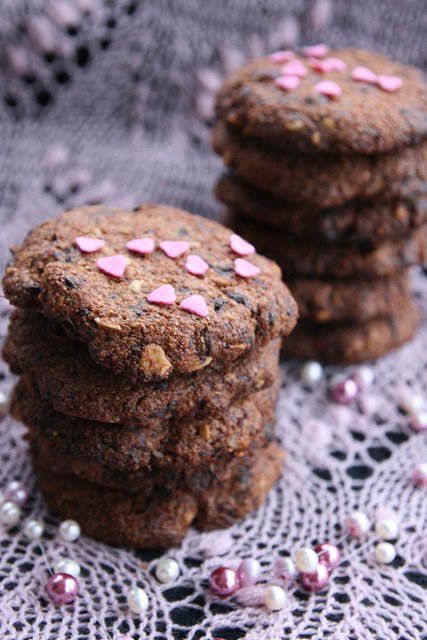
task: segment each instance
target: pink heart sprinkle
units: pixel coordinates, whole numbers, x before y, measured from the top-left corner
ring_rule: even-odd
[[[187,241],[162,241],[159,246],[164,252],[167,256],[174,259],[180,256],[187,251],[191,247]]]
[[[387,92],[394,92],[399,89],[403,86],[403,81],[400,77],[385,75],[379,75],[377,79],[377,83],[380,88]]]
[[[233,251],[238,254],[242,256],[249,255],[255,253],[255,247],[251,244],[238,235],[233,233],[230,238],[230,246]]]
[[[274,79],[274,84],[279,88],[286,91],[290,91],[294,90],[299,86],[300,82],[300,78],[296,76],[281,76]]]
[[[240,276],[246,278],[254,277],[260,273],[260,269],[256,266],[242,258],[238,258],[234,260],[235,273]]]
[[[295,56],[294,52],[287,50],[289,51],[277,51],[269,55],[269,59],[273,62],[276,62],[281,63],[286,62],[294,58]]]
[[[125,256],[119,254],[117,255],[111,256],[99,259],[97,263],[98,268],[103,272],[109,275],[117,277],[121,277],[124,273],[126,266],[126,260]]]
[[[372,71],[368,68],[363,66],[358,66],[352,71],[351,75],[352,79],[356,80],[356,81],[375,84],[378,80],[378,76]]]
[[[347,66],[345,62],[338,58],[331,57],[323,60],[318,60],[314,58],[310,58],[308,61],[312,68],[319,72],[323,73],[327,73],[335,71],[342,71],[346,70]]]
[[[76,243],[79,248],[82,252],[89,253],[95,252],[99,250],[104,247],[105,241],[101,239],[85,237],[81,236],[76,238]]]
[[[187,257],[185,266],[186,270],[191,274],[196,275],[204,275],[209,268],[209,265],[200,257],[196,255],[192,254]]]
[[[326,57],[329,52],[329,48],[326,44],[322,43],[320,44],[314,45],[303,48],[303,52],[304,56],[309,57],[318,58],[322,58]]]
[[[189,297],[181,301],[180,305],[183,309],[201,317],[206,317],[209,313],[207,305],[204,299],[201,295],[196,294]]]
[[[130,251],[141,254],[149,254],[154,250],[155,244],[154,240],[151,238],[138,238],[127,242],[126,246]]]
[[[176,298],[173,286],[169,284],[160,286],[147,295],[147,300],[152,303],[169,305],[175,303]]]
[[[281,73],[284,75],[288,75],[300,77],[304,77],[308,74],[308,70],[303,63],[299,60],[292,60],[284,65],[281,69]]]
[[[338,84],[332,81],[321,81],[315,85],[314,89],[319,93],[328,97],[334,97],[340,95],[342,91]]]

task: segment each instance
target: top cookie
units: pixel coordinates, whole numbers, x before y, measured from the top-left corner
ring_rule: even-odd
[[[385,56],[364,50],[340,49],[329,52],[324,59],[297,56],[290,52],[254,60],[232,73],[225,81],[217,97],[217,116],[232,126],[241,129],[243,134],[261,138],[263,142],[302,153],[315,153],[319,152],[372,154],[386,152],[415,143],[427,135],[427,85],[421,71],[413,67],[395,62]]]
[[[172,372],[183,373],[199,370],[214,361],[231,362],[254,346],[291,332],[297,317],[296,303],[281,279],[280,269],[268,259],[251,252],[250,246],[220,224],[170,207],[145,205],[130,213],[101,206],[85,207],[66,212],[36,227],[19,247],[12,248],[13,257],[3,279],[5,295],[18,307],[38,309],[61,324],[69,335],[87,344],[92,358],[99,364],[142,381],[166,379]]]

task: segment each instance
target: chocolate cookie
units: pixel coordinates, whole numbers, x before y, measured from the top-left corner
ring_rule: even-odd
[[[340,207],[316,211],[312,206],[292,203],[280,199],[264,191],[257,189],[237,178],[231,172],[223,175],[216,186],[216,196],[232,209],[237,210],[243,215],[283,230],[292,235],[327,243],[379,243],[385,240],[400,238],[427,221],[427,194],[414,194],[411,200],[382,200],[368,201],[356,200]]]
[[[372,319],[363,324],[327,323],[320,324],[300,321],[297,328],[293,334],[283,340],[283,352],[287,357],[309,359],[317,359],[323,362],[337,364],[348,364],[377,359],[409,340],[413,338],[421,318],[421,314],[418,308],[412,303],[395,311],[392,316]]]
[[[378,316],[391,316],[397,309],[406,308],[411,305],[412,296],[408,269],[389,278],[340,280],[328,280],[297,278],[288,280],[288,284],[297,302],[301,318],[312,320],[316,322],[336,322],[345,321],[361,323]]]
[[[280,376],[278,361],[281,340],[276,339],[261,347],[252,349],[248,354],[238,358],[225,369],[218,361],[211,366],[186,375],[173,374],[165,381],[140,384],[116,375],[112,371],[98,365],[89,357],[86,345],[71,340],[41,314],[33,311],[18,309],[12,313],[8,334],[3,347],[3,356],[14,374],[30,373],[37,383],[40,393],[53,407],[56,411],[71,416],[104,422],[123,423],[129,426],[150,427],[155,429],[160,421],[176,420],[196,413],[203,409],[204,413],[226,410],[233,398],[271,386]]]
[[[215,127],[213,141],[214,147],[237,177],[279,198],[321,209],[336,207],[355,199],[370,199],[374,197],[380,197],[387,200],[400,199],[413,199],[415,193],[427,193],[427,142],[391,153],[380,155],[341,155],[321,154],[309,157],[295,154],[293,147],[288,154],[278,149],[266,147],[252,138],[245,138],[219,122]]]
[[[251,135],[277,146],[309,154],[320,152],[373,154],[386,152],[413,144],[427,135],[427,85],[422,72],[416,68],[395,62],[385,56],[364,50],[350,49],[338,49],[330,52],[324,61],[297,56],[289,62],[277,62],[269,58],[256,59],[233,72],[225,81],[218,95],[216,108],[218,117],[241,131],[243,135]],[[281,81],[284,88],[277,87],[277,78],[291,72],[288,65],[296,62],[299,69],[293,73],[300,76],[300,81]]]
[[[274,443],[257,454],[250,469],[244,468],[228,481],[203,492],[193,494],[178,487],[160,489],[153,495],[147,494],[142,487],[138,495],[116,491],[67,475],[53,474],[49,468],[35,465],[39,486],[48,505],[62,518],[73,518],[80,522],[84,533],[100,541],[117,545],[144,548],[172,547],[179,544],[191,524],[202,531],[229,526],[258,507],[280,475],[284,452]]]
[[[227,411],[209,414],[201,413],[186,419],[159,422],[156,428],[143,428],[73,418],[57,412],[40,394],[36,383],[28,376],[22,376],[15,389],[11,409],[13,417],[30,427],[36,437],[40,434],[57,452],[82,461],[106,465],[113,472],[129,472],[153,465],[165,467],[173,467],[177,470],[187,467],[203,466],[226,454],[232,453],[238,457],[244,455],[271,440],[275,418],[275,405],[280,389],[280,383],[231,404]]]
[[[286,233],[240,216],[233,212],[228,212],[225,219],[228,224],[248,240],[256,245],[258,251],[267,255],[279,264],[286,278],[290,276],[330,278],[366,278],[391,276],[414,264],[422,264],[427,258],[427,224],[422,225],[398,241],[385,241],[378,245],[365,244],[361,245],[334,245],[298,240]]]
[[[4,294],[18,307],[37,309],[61,324],[69,335],[87,344],[92,358],[100,365],[144,381],[165,379],[174,372],[189,373],[215,362],[230,363],[256,345],[265,343],[294,328],[297,312],[295,302],[281,279],[279,267],[257,254],[246,255],[246,249],[232,243],[230,231],[217,223],[169,207],[145,205],[130,213],[101,206],[79,208],[65,213],[36,227],[19,247],[12,248],[13,257],[3,279]]]

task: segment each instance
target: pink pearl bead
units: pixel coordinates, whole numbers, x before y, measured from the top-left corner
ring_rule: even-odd
[[[326,566],[319,562],[315,571],[309,574],[301,573],[301,580],[303,587],[311,591],[319,591],[326,587],[328,583],[329,579],[329,572]]]
[[[261,567],[259,562],[256,559],[248,558],[242,561],[238,569],[238,575],[240,583],[240,586],[245,587],[253,586],[257,581],[260,575],[261,571]]]
[[[280,579],[287,580],[291,580],[295,578],[297,574],[297,569],[292,559],[287,557],[282,557],[275,562],[273,571],[275,576]]]
[[[73,602],[78,593],[78,581],[72,576],[65,573],[59,573],[51,576],[48,581],[47,586],[47,591],[50,599],[57,604],[67,604]]]
[[[26,487],[20,482],[15,480],[9,483],[6,488],[4,493],[4,497],[6,501],[10,501],[19,506],[23,506],[28,498],[28,491]]]
[[[341,555],[339,549],[334,545],[328,542],[323,543],[319,544],[314,548],[319,557],[319,563],[325,565],[328,570],[330,570],[338,566],[341,559]]]
[[[330,387],[330,395],[334,401],[340,404],[347,404],[353,401],[357,397],[358,391],[358,387],[355,381],[351,377],[332,384]]]
[[[230,568],[224,567],[220,567],[213,571],[209,579],[209,585],[210,589],[213,593],[222,597],[232,596],[238,589],[240,585],[240,581],[237,572]]]
[[[427,463],[420,463],[415,465],[412,471],[413,480],[417,485],[422,486],[427,486]]]
[[[427,411],[421,411],[416,412],[411,415],[410,422],[411,427],[414,431],[419,432],[427,430]]]

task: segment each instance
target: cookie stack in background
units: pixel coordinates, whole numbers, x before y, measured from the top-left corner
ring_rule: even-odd
[[[301,318],[296,330],[284,344],[284,353],[295,357],[314,358],[335,363],[348,363],[377,358],[413,337],[421,316],[412,299],[409,268],[424,262],[427,254],[427,86],[421,71],[368,51],[345,49],[329,52],[325,44],[304,49],[300,55],[287,51],[276,52],[267,58],[254,60],[231,74],[225,81],[217,97],[217,120],[213,137],[214,148],[224,159],[229,171],[218,181],[216,196],[227,205],[226,223],[254,244],[259,251],[277,262],[298,304]]]
[[[36,227],[13,253],[3,281],[5,294],[15,306],[2,355],[19,378],[12,404],[12,415],[28,427],[28,438],[39,485],[48,504],[61,516],[77,519],[85,533],[105,542],[149,548],[177,545],[191,524],[203,531],[229,525],[258,506],[280,474],[284,455],[274,435],[275,405],[280,388],[279,355],[281,334],[288,334],[296,323],[296,306],[274,263],[254,253],[250,246],[221,225],[170,207],[146,205],[130,213],[98,206],[72,210]]]

